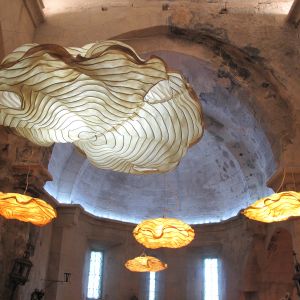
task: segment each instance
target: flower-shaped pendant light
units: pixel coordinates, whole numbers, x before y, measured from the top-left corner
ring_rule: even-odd
[[[286,192],[276,193],[269,196],[261,199],[257,201],[247,208],[240,212],[248,218],[262,222],[269,223],[282,221],[286,220],[291,217],[300,216],[300,193],[293,191],[284,191]]]
[[[158,218],[156,219],[152,219],[146,220],[137,225],[133,232],[133,234],[136,240],[147,248],[155,249],[163,247],[168,248],[178,248],[183,247],[189,244],[194,238],[195,234],[193,229],[189,225],[185,223],[180,220],[172,218]]]
[[[29,222],[35,225],[43,226],[51,222],[55,218],[58,216],[54,208],[44,201],[40,199],[35,198],[25,195],[14,193],[4,193],[0,192],[0,215],[8,219],[16,219],[25,222]]]

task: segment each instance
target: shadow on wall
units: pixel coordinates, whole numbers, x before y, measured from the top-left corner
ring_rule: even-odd
[[[1,21],[0,24],[0,63],[4,57],[4,49],[3,44],[4,46],[3,42],[3,38],[2,33]]]
[[[293,278],[294,272],[293,254],[292,235],[285,229],[279,228],[275,230],[270,240],[266,245],[266,241],[264,237],[254,237],[246,262],[243,279],[240,300],[269,300],[284,299],[285,295],[289,294],[292,295],[294,288]]]

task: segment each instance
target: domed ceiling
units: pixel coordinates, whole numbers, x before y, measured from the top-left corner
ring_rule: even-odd
[[[61,203],[74,203],[79,204],[88,212],[96,216],[136,223],[143,219],[163,216],[179,218],[189,223],[199,223],[216,222],[227,219],[237,214],[239,210],[257,199],[270,193],[265,183],[274,168],[273,155],[268,141],[260,125],[253,116],[256,113],[247,106],[244,98],[252,95],[237,93],[232,83],[222,79],[210,66],[209,62],[200,60],[190,56],[174,52],[161,51],[144,55],[148,56],[154,54],[163,58],[170,67],[180,71],[186,77],[200,97],[205,117],[205,133],[199,143],[191,147],[176,169],[166,174],[144,175],[133,175],[98,169],[93,166],[70,144],[55,144],[49,166],[49,170],[53,177],[53,181],[46,184],[45,189]]]

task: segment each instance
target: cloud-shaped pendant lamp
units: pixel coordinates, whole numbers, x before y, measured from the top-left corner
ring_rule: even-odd
[[[44,201],[40,199],[35,198],[25,195],[14,193],[4,193],[0,192],[0,215],[7,219],[16,219],[25,222],[29,222],[35,225],[39,226],[43,226],[51,222],[57,215],[56,210],[50,205]]]
[[[137,225],[134,230],[133,234],[136,240],[147,248],[155,249],[163,247],[168,248],[180,248],[188,245],[194,238],[195,234],[193,229],[189,225],[185,223],[180,220],[172,218],[159,218],[153,219],[146,220]]]
[[[125,263],[125,267],[129,270],[133,272],[156,272],[161,271],[167,268],[167,264],[166,264],[162,262],[158,259],[154,257],[145,255],[142,255],[130,260],[129,260]]]
[[[282,221],[286,220],[291,217],[300,216],[300,193],[292,191],[284,191],[286,192],[276,193],[269,196],[261,199],[257,201],[247,208],[240,212],[248,218],[262,222],[269,223]]]
[[[169,72],[166,65],[162,59],[155,56],[143,61],[129,45],[114,40],[87,45],[82,48],[66,48],[50,44],[45,45],[27,44],[17,49],[6,57],[0,66],[0,124],[12,128],[20,135],[41,146],[49,146],[55,143],[72,143],[84,153],[92,164],[100,168],[135,174],[154,173],[163,173],[175,168],[190,146],[200,140],[203,133],[201,108],[195,92],[179,73]]]

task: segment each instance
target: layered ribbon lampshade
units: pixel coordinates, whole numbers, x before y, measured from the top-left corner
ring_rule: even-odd
[[[105,41],[99,43],[89,44],[81,48],[67,48],[57,45],[48,45],[27,44],[17,49],[6,57],[0,66],[0,125],[12,128],[16,133],[41,146],[49,146],[55,143],[72,143],[84,153],[92,164],[100,168],[135,174],[156,173],[163,173],[175,168],[190,146],[199,141],[203,133],[202,112],[196,93],[179,73],[169,72],[162,58],[154,57],[144,60],[128,45],[115,41]]]
[[[153,219],[146,220],[137,225],[134,230],[133,234],[136,240],[147,248],[155,249],[163,247],[168,248],[178,248],[186,246],[194,239],[195,234],[193,229],[189,225],[185,223],[180,220],[173,218],[159,218]]]
[[[35,198],[25,195],[14,193],[4,193],[0,192],[0,215],[7,219],[16,219],[25,222],[29,222],[35,225],[43,226],[51,222],[57,215],[56,210],[50,205],[44,201],[40,199]]]
[[[247,208],[241,211],[247,218],[267,223],[277,222],[286,220],[291,217],[300,216],[300,193],[293,191],[284,191],[286,192],[276,193],[269,196],[261,199],[257,201]]]
[[[144,255],[142,255],[130,260],[129,260],[125,263],[125,267],[129,270],[133,272],[156,272],[161,271],[167,268],[167,264],[164,263],[155,257]]]

